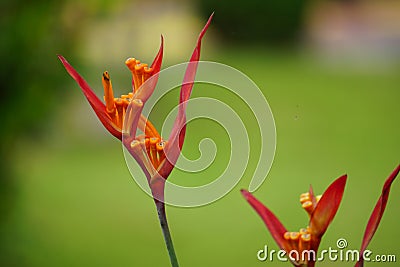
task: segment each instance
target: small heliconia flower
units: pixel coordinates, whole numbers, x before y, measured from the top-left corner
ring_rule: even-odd
[[[245,190],[241,190],[242,194],[263,220],[275,241],[281,249],[292,255],[289,258],[294,266],[314,266],[317,255],[318,248],[322,237],[333,219],[339,207],[343,194],[346,182],[347,176],[344,175],[333,182],[327,189],[322,196],[315,196],[311,187],[309,192],[300,195],[300,202],[303,208],[308,213],[310,218],[308,226],[296,232],[288,232],[275,215],[249,192]],[[386,180],[382,190],[382,193],[369,219],[364,235],[359,255],[363,254],[377,229],[384,212],[388,200],[391,184],[397,176],[400,170],[400,164]],[[361,256],[355,267],[363,267],[363,259]]]
[[[311,186],[308,192],[300,195],[300,202],[304,210],[309,214],[310,220],[308,225],[297,232],[289,232],[286,229],[275,215],[249,192],[245,190],[241,190],[242,194],[263,220],[274,239],[282,250],[293,256],[291,260],[294,266],[314,266],[315,260],[312,256],[303,257],[303,251],[313,251],[317,252],[321,239],[335,215],[339,207],[343,194],[347,178],[345,174],[332,183],[327,189],[322,196],[315,196]],[[297,252],[294,258],[293,252]]]

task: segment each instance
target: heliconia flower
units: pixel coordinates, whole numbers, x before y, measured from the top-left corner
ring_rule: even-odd
[[[307,227],[301,229],[297,232],[289,232],[272,212],[250,193],[246,190],[241,190],[244,197],[260,216],[266,225],[272,236],[280,248],[288,253],[289,258],[294,266],[314,266],[316,255],[309,255],[303,251],[312,251],[317,252],[321,239],[335,215],[341,202],[347,178],[347,176],[343,175],[332,183],[321,196],[315,196],[311,186],[308,192],[300,195],[300,203],[309,215],[310,219]],[[292,255],[292,252],[296,252],[296,255]]]
[[[290,258],[294,266],[314,266],[317,251],[322,237],[336,214],[342,198],[347,178],[345,174],[333,182],[324,193],[322,196],[315,196],[311,187],[309,192],[300,195],[300,203],[310,216],[309,226],[297,232],[288,232],[276,216],[249,192],[245,190],[241,190],[242,194],[263,220],[274,239],[280,248],[288,253],[292,251],[296,251],[295,257],[299,257],[297,261]],[[400,171],[400,164],[390,175],[385,182],[382,191],[382,193],[369,219],[364,235],[360,251],[359,252],[360,258],[354,267],[362,267],[364,260],[362,256],[378,227],[384,212],[388,199],[391,185]],[[314,256],[310,254],[310,251],[314,252]],[[306,253],[302,252],[309,251]]]
[[[363,255],[363,254],[375,233],[378,227],[386,207],[390,191],[390,187],[394,180],[397,176],[400,171],[400,165],[398,165],[396,169],[392,172],[386,180],[382,189],[382,193],[378,200],[372,213],[367,224],[364,234],[360,251],[359,255]],[[364,258],[360,257],[359,261],[356,263],[355,267],[360,267],[364,266]]]
[[[151,65],[145,64],[134,58],[127,59],[125,63],[132,74],[132,92],[115,99],[109,73],[105,71],[102,77],[102,82],[104,90],[104,104],[96,95],[88,84],[68,62],[62,55],[58,56],[60,60],[70,75],[78,84],[104,127],[115,137],[124,142],[125,146],[141,167],[146,175],[155,198],[163,201],[163,187],[166,179],[173,169],[182,148],[186,130],[186,103],[191,95],[200,55],[201,41],[208,28],[214,14],[212,14],[199,35],[196,46],[189,61],[182,83],[179,102],[179,111],[169,138],[164,140],[153,125],[142,113],[143,107],[155,89],[161,67],[163,55],[163,37],[161,37],[161,44],[158,52]],[[137,135],[137,129],[141,130],[145,134]]]
[[[87,83],[62,55],[58,56],[60,60],[72,78],[77,82],[100,121],[111,134],[120,140],[137,162],[145,174],[152,193],[172,266],[176,267],[178,264],[169,230],[165,211],[164,194],[165,181],[173,169],[181,151],[186,131],[186,106],[191,94],[199,60],[202,39],[208,28],[214,14],[212,14],[199,35],[196,46],[189,61],[183,80],[180,93],[178,114],[168,139],[163,139],[150,121],[142,113],[144,105],[154,91],[157,84],[163,56],[163,39],[161,35],[161,44],[158,52],[150,67],[133,58],[129,58],[125,62],[132,74],[132,92],[115,99],[110,76],[107,71],[103,73],[102,80],[104,91],[104,103],[99,99]],[[137,135],[138,129],[144,134]]]

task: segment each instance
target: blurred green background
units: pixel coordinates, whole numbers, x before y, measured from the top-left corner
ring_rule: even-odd
[[[4,0],[0,10],[1,40],[1,113],[3,117],[1,130],[0,231],[0,266],[10,267],[63,266],[168,266],[169,262],[152,200],[135,184],[126,167],[120,143],[110,136],[100,124],[76,84],[67,74],[57,59],[56,54],[63,54],[101,96],[101,72],[110,70],[117,95],[125,93],[130,89],[130,74],[122,62],[131,55],[150,63],[159,45],[159,35],[164,34],[166,40],[164,67],[188,60],[199,31],[211,12],[215,10],[215,17],[203,43],[201,58],[230,65],[247,74],[261,89],[268,100],[274,115],[277,129],[277,147],[275,160],[267,179],[255,195],[276,213],[288,229],[295,231],[307,225],[307,217],[298,204],[298,196],[312,184],[316,192],[322,192],[336,178],[345,173],[349,175],[343,202],[335,219],[324,237],[321,248],[334,247],[338,238],[346,238],[351,249],[358,249],[367,220],[380,193],[384,180],[399,163],[400,36],[400,7],[397,1],[216,1],[99,1],[16,1]],[[290,266],[286,263],[258,261],[255,254],[267,244],[272,250],[277,247],[260,219],[240,195],[239,189],[247,187],[255,168],[258,140],[251,140],[252,149],[251,162],[239,185],[223,199],[201,208],[186,208],[166,207],[177,255],[182,266]],[[229,140],[221,127],[209,121],[199,120],[189,124],[183,153],[190,158],[199,157],[198,144],[203,137],[211,137],[218,146],[217,162],[204,172],[193,175],[176,170],[170,176],[176,181],[209,179],[222,171],[229,151]],[[398,226],[400,186],[395,181],[381,225],[369,248],[376,254],[393,254],[399,256],[398,240],[400,233]],[[238,98],[197,84],[192,97],[207,96],[225,100],[245,118],[249,111]],[[350,263],[325,262],[318,266],[354,266]],[[367,266],[397,266],[396,263],[366,263]],[[250,114],[248,132],[254,134]],[[160,126],[163,121],[155,116],[155,123]],[[176,100],[177,92],[168,97]]]

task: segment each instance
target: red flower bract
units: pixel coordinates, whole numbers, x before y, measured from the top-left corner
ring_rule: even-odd
[[[375,233],[378,227],[386,207],[390,191],[390,188],[394,180],[397,176],[400,171],[400,165],[398,165],[396,169],[392,172],[386,180],[382,189],[382,193],[378,200],[372,213],[367,224],[362,243],[360,251],[360,255],[362,255],[366,249],[371,240]],[[364,264],[364,260],[361,256],[360,259],[355,266],[358,267],[362,267]]]

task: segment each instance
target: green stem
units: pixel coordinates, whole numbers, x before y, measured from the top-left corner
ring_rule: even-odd
[[[173,245],[172,239],[170,233],[166,216],[165,208],[165,204],[162,202],[155,200],[155,202],[159,219],[161,228],[162,230],[167,249],[169,254],[170,260],[172,267],[179,267],[178,261],[175,252]]]

